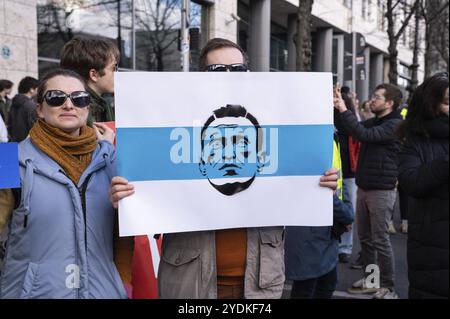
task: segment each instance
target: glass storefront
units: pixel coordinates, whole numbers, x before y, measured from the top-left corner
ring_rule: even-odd
[[[286,71],[288,67],[288,52],[287,33],[287,29],[274,23],[271,23],[270,52],[270,71]],[[249,44],[250,34],[250,9],[248,3],[242,1],[238,1],[238,15],[240,19],[238,26],[238,43],[244,51],[248,53],[250,42]]]
[[[250,26],[250,10],[248,4],[247,4],[242,1],[238,1],[238,10],[237,12],[240,19],[238,22],[238,43],[243,50],[248,54],[249,52],[249,48]]]
[[[120,69],[125,70],[164,71],[181,71],[181,55],[179,49],[179,44],[181,17],[181,0],[37,0],[39,74],[44,73],[50,69],[58,66],[60,52],[65,43],[76,36],[104,38],[116,42],[121,54]],[[198,39],[201,28],[201,16],[202,6],[192,2],[191,7],[190,31],[192,39]],[[191,64],[195,70],[198,46],[193,47]]]
[[[271,41],[270,48],[271,46],[270,61],[270,67],[271,71],[287,71],[288,67],[288,48],[287,29],[286,29],[273,23],[271,25]]]

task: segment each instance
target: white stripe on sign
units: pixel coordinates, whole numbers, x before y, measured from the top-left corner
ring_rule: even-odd
[[[289,125],[308,124],[313,125],[333,123],[332,73],[266,72],[243,73],[223,72],[115,72],[116,128],[135,127],[178,127],[193,126],[196,120],[203,124],[212,114],[212,111],[229,104],[242,106],[257,119],[260,125]],[[295,103],[295,107],[286,107]]]
[[[222,204],[224,195],[215,190],[207,180],[175,181],[132,182],[135,188],[135,195],[122,199],[119,203],[120,236],[130,236],[149,233],[160,234],[217,229],[224,229],[248,227],[281,226],[328,226],[332,225],[333,198],[331,189],[319,187],[320,176],[287,176],[256,179],[252,186],[252,192],[243,192],[227,198],[227,205]],[[281,202],[286,208],[282,217],[279,213]],[[152,215],[147,213],[151,206]],[[179,200],[184,197],[189,200]],[[169,202],[171,206],[164,207]]]

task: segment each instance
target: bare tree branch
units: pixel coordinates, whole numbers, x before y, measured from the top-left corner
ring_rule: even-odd
[[[416,11],[418,7],[419,3],[419,0],[415,0],[414,4],[406,18],[402,23],[400,28],[395,36],[398,40],[399,39],[405,30],[409,23],[412,17]]]

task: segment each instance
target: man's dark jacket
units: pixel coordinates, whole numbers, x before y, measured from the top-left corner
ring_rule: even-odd
[[[29,132],[37,118],[36,108],[36,104],[34,100],[22,94],[17,94],[12,100],[11,108],[9,113],[8,120],[8,130],[10,137],[10,141],[15,142],[21,142],[28,136]]]
[[[88,86],[88,91],[91,97],[90,109],[88,121],[88,125],[91,126],[93,122],[107,122],[114,121],[115,119],[114,111],[112,107],[108,102],[108,101],[103,98],[90,88]]]
[[[358,162],[356,176],[356,183],[362,190],[393,190],[396,186],[398,173],[397,160],[400,144],[396,131],[398,126],[401,122],[402,118],[398,111],[394,111],[381,118],[376,117],[360,123],[352,112],[349,110],[340,114],[341,123],[353,137],[361,142],[361,147]]]

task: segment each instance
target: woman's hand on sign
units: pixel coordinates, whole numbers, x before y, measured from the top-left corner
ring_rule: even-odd
[[[118,209],[118,202],[122,199],[130,196],[134,194],[135,190],[134,191],[134,186],[128,182],[125,178],[118,176],[117,176],[112,179],[111,183],[111,187],[109,193],[109,197],[112,204],[114,208]]]

